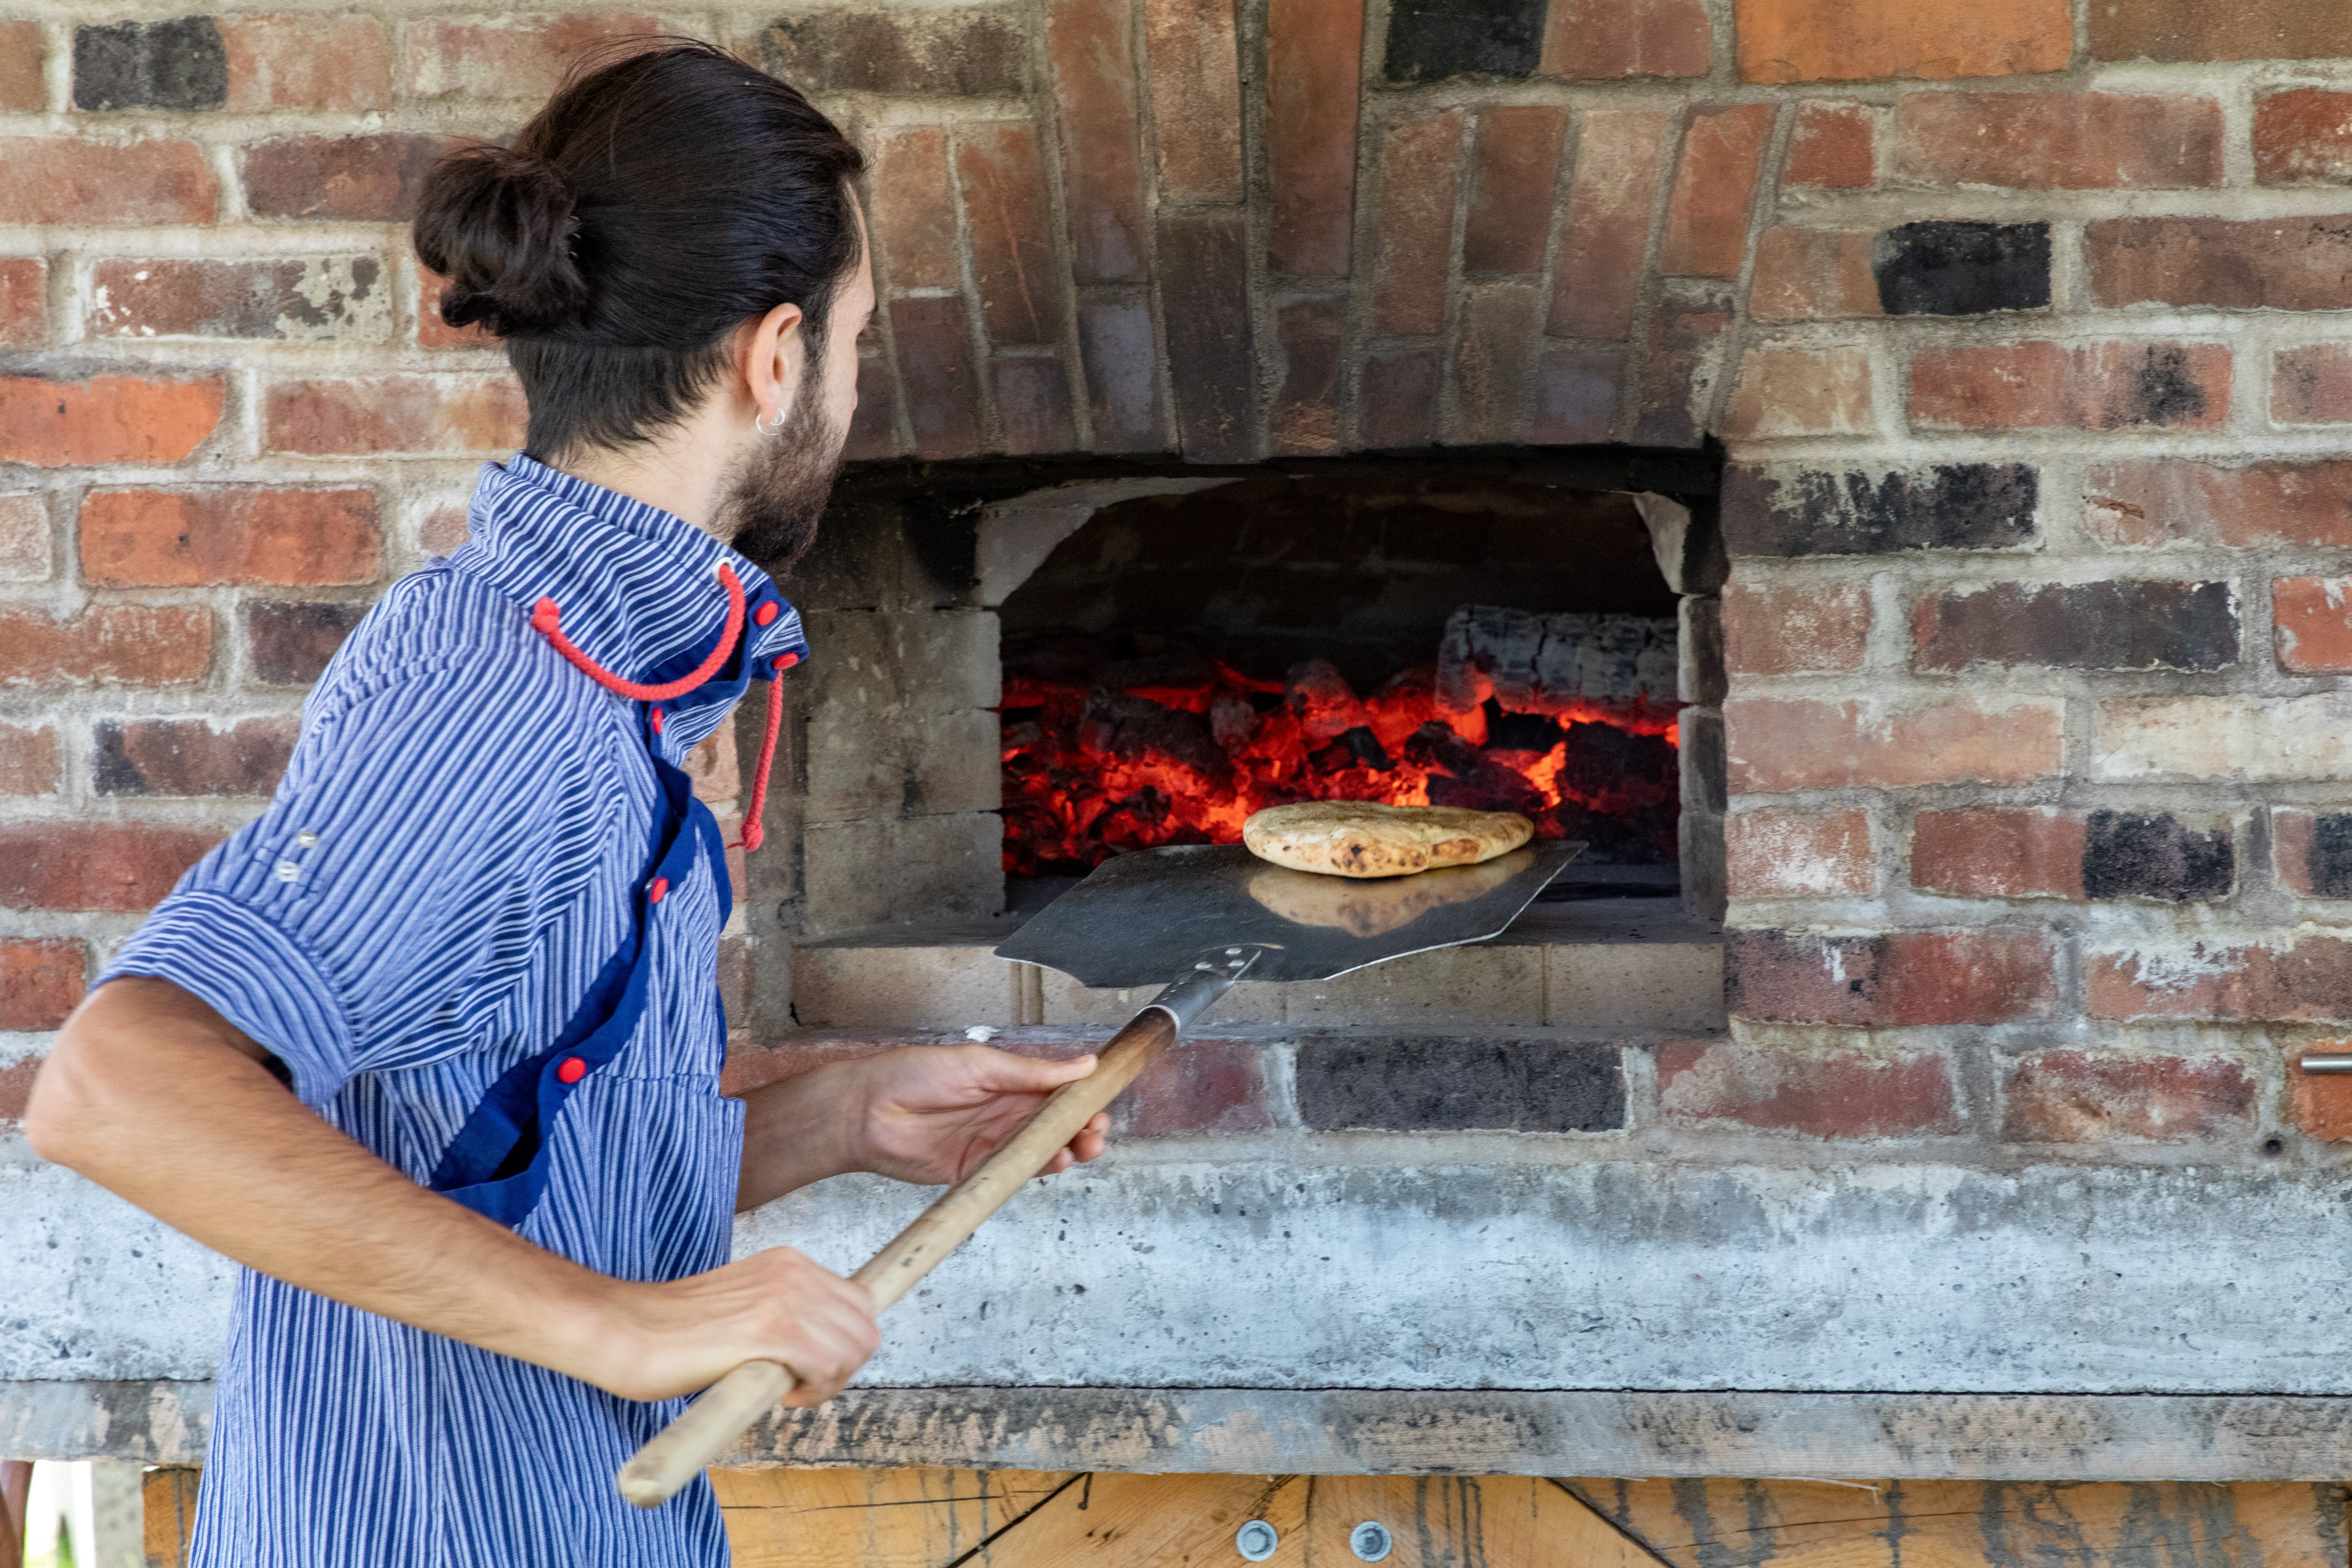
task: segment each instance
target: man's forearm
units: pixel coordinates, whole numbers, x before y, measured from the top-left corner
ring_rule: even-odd
[[[130,979],[105,985],[75,1016],[40,1072],[26,1121],[36,1148],[228,1258],[301,1288],[400,1321],[594,1381],[603,1381],[604,1326],[615,1292],[630,1289],[522,1239],[509,1230],[422,1186],[330,1126],[289,1094],[260,1062],[258,1047],[182,991],[163,982]]]
[[[813,1183],[858,1169],[853,1149],[865,1110],[862,1082],[855,1062],[838,1062],[762,1087],[745,1095],[745,1135],[736,1207],[746,1212]]]

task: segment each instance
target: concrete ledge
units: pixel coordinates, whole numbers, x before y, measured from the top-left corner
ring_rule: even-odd
[[[2352,1397],[2273,1396],[1848,1394],[1759,1391],[1431,1391],[940,1387],[855,1389],[827,1406],[764,1422],[727,1459],[730,1466],[1089,1469],[1174,1473],[1428,1473],[2076,1480],[2338,1481],[2352,1453]],[[0,1454],[40,1459],[104,1458],[166,1464],[201,1463],[213,1405],[209,1383],[0,1383]]]

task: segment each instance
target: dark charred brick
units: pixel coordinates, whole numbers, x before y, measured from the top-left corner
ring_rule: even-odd
[[[2048,223],[2010,225],[1954,221],[1909,223],[1879,234],[1873,242],[1871,262],[1882,308],[1889,315],[1963,315],[2046,308],[2051,302],[2051,241]]]
[[[264,602],[253,605],[247,615],[249,654],[255,679],[268,685],[308,685],[317,679],[338,647],[365,613],[365,605],[338,602],[304,603]]]
[[[1525,79],[1533,73],[1539,60],[1547,8],[1546,0],[1397,0],[1391,12],[1383,68],[1387,79],[1394,83],[1433,82],[1467,74]]]
[[[1727,808],[1727,745],[1721,714],[1702,710],[1686,710],[1682,715],[1677,737],[1681,759],[1682,803],[1685,808],[1720,815]]]
[[[2215,670],[2238,661],[2239,628],[2229,584],[2223,582],[2108,581],[2070,584],[2000,584],[1973,594],[1943,594],[1921,600],[1916,623],[1916,668],[1957,671],[1977,663],[2105,669]]]
[[[763,67],[803,89],[866,91],[925,97],[1020,97],[1027,92],[1029,47],[1019,20],[1010,14],[991,10],[963,9],[898,11],[849,8],[776,19],[761,37]]]
[[[243,721],[224,732],[201,721],[102,721],[95,727],[94,773],[98,794],[108,795],[266,795],[275,788],[287,765],[297,736],[298,723],[289,718]]]
[[[1913,550],[1983,550],[2016,548],[2034,542],[2039,471],[2025,464],[1953,464],[1875,475],[1857,470],[1806,470],[1784,477],[1759,468],[1733,467],[1727,474],[1721,513],[1725,538],[1733,555],[1790,557],[1821,554],[1881,554]]]
[[[1297,1053],[1297,1101],[1303,1124],[1311,1130],[1600,1131],[1625,1126],[1625,1095],[1617,1047],[1538,1039],[1478,1039],[1432,1037],[1309,1038],[1301,1041]]]
[[[1162,219],[1159,242],[1170,370],[1181,450],[1192,460],[1234,461],[1255,458],[1256,361],[1248,297],[1245,244],[1240,216],[1228,212]]]
[[[72,97],[74,108],[90,112],[136,109],[189,111],[222,108],[227,98],[227,56],[224,40],[212,16],[200,16],[149,23],[132,22],[76,27],[73,43]]]
[[[2352,814],[2324,814],[2315,816],[2307,868],[2312,896],[2326,898],[2352,898]]]
[[[2185,826],[2169,814],[2143,815],[2099,809],[2089,816],[2082,870],[2085,896],[2092,899],[2139,898],[2174,901],[2202,901],[2229,898],[2234,885],[2234,843],[2227,825],[2202,831]]]

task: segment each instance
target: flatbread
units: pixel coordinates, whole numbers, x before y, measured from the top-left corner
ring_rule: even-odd
[[[1516,873],[1517,868],[1497,864],[1442,869],[1409,878],[1374,881],[1316,875],[1269,866],[1253,870],[1246,890],[1263,909],[1295,924],[1338,929],[1359,940],[1382,935],[1408,925],[1435,909],[1484,897]]]
[[[1481,863],[1522,846],[1533,834],[1533,824],[1524,816],[1435,806],[1397,807],[1361,802],[1325,801],[1271,807],[1254,814],[1243,826],[1244,843],[1256,857],[1292,869],[1350,878],[1377,878],[1407,875],[1438,868]]]

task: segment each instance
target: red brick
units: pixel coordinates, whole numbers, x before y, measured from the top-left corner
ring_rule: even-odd
[[[364,111],[388,108],[394,99],[391,50],[384,23],[368,15],[277,15],[222,16],[215,19],[226,48],[228,79],[227,110],[241,111],[299,109],[331,111]]]
[[[37,112],[46,108],[47,95],[44,76],[44,50],[40,23],[22,20],[0,22],[0,111]]]
[[[1723,588],[1721,601],[1727,667],[1732,674],[1762,676],[1858,670],[1863,665],[1872,617],[1867,586],[1860,583],[1840,582],[1811,586],[1763,589],[1731,584]]]
[[[1665,1042],[1656,1051],[1660,1113],[1669,1124],[1695,1127],[1727,1121],[1762,1130],[1793,1131],[1824,1139],[1949,1135],[1961,1131],[1950,1067],[1941,1055],[1924,1053],[1881,1058],[1853,1050],[1810,1052],[1747,1047],[1722,1042]]]
[[[1158,348],[1151,310],[1142,299],[1132,297],[1081,303],[1077,314],[1081,362],[1086,375],[1094,450],[1118,452],[1164,449],[1166,443]]]
[[[446,556],[467,542],[469,537],[469,523],[467,508],[461,505],[448,505],[436,508],[427,514],[419,528],[418,545],[424,552],[432,556]]]
[[[0,1070],[0,1129],[11,1129],[21,1124],[27,1108],[33,1086],[40,1067],[41,1058],[27,1055]],[[194,1470],[172,1470],[166,1474],[194,1474]]]
[[[2292,674],[2327,674],[2352,671],[2352,578],[2291,577],[2273,579],[2273,595],[2276,632],[2276,659],[2281,669]]]
[[[1875,888],[1877,873],[1867,816],[1858,809],[1820,814],[1766,807],[1727,817],[1724,824],[1728,891],[1735,899],[1871,893]]]
[[[1458,110],[1401,121],[1386,131],[1381,150],[1379,227],[1374,256],[1373,330],[1388,335],[1433,335],[1443,325],[1455,203],[1456,170],[1463,124]]]
[[[216,830],[106,822],[37,822],[0,825],[0,909],[130,913],[145,911],[169,892],[177,878],[223,837]]]
[[[102,684],[117,682],[140,685],[179,683],[201,679],[210,668],[212,636],[210,613],[203,608],[102,605],[89,608],[72,621],[59,621],[31,609],[0,610],[0,683],[13,685]]]
[[[2123,218],[2093,221],[2085,226],[2084,253],[2095,302],[2102,306],[2159,303],[2249,310],[2322,310],[2352,308],[2352,217],[2330,216],[2313,217],[2284,216],[2248,221],[2196,217]]]
[[[1895,166],[1904,176],[1933,183],[2035,189],[2158,189],[2214,186],[2222,182],[2222,113],[2217,100],[2115,94],[1922,92],[1904,96],[1896,110]]]
[[[1718,376],[1733,314],[1729,310],[1701,304],[1678,309],[1664,303],[1652,314],[1647,352],[1642,362],[1632,437],[1635,444],[1696,447],[1704,437],[1706,406]]]
[[[1241,110],[1234,0],[1145,0],[1143,13],[1161,200],[1192,203],[1237,202],[1242,198]]]
[[[2207,0],[2135,0],[2129,5],[2109,0],[2088,8],[2090,54],[2096,60],[2119,60],[2145,58],[2163,61],[2209,62],[2231,60],[2330,58],[2352,55],[2352,13],[2326,0],[2231,0],[2226,5]]]
[[[1994,898],[2046,897],[2081,902],[2086,898],[2083,876],[2087,826],[2082,816],[2053,811],[1986,807],[1919,813],[1914,822],[1909,878],[1916,889],[1958,897]]]
[[[945,133],[936,127],[917,127],[879,135],[871,142],[872,170],[868,182],[872,232],[879,264],[892,289],[961,287],[961,268],[955,202],[951,189]]]
[[[411,98],[462,97],[539,100],[555,90],[576,58],[603,44],[664,32],[658,17],[621,13],[575,13],[551,15],[499,15],[470,17],[425,16],[408,19],[404,28],[403,91]]]
[[[1895,931],[1868,936],[1827,936],[1791,931],[1743,930],[1726,933],[1727,1003],[1732,1016],[1759,1021],[1879,1026],[2007,1023],[2050,1017],[2058,1004],[2051,942],[2043,932],[2002,930]]]
[[[87,956],[82,943],[75,940],[0,940],[0,1029],[21,1031],[50,1030],[60,1026],[86,993]],[[21,1102],[12,1109],[0,1105],[0,1114],[21,1118]]]
[[[451,455],[489,454],[515,448],[521,439],[526,412],[520,386],[510,374],[404,374],[277,382],[266,389],[264,448],[273,452],[323,456],[409,453]]]
[[[2316,813],[2292,807],[2273,807],[2270,812],[2273,869],[2283,888],[2300,897],[2336,897],[2343,889],[2322,885],[2322,879],[2337,869],[2331,864],[2324,864],[2317,878],[2311,861],[2316,830]]]
[[[2310,1137],[2332,1141],[2352,1138],[2352,1083],[2334,1075],[2309,1076],[2291,1070],[2288,1075],[2291,1095],[2289,1116],[2294,1125]],[[2305,1048],[2321,1048],[2339,1051],[2352,1048],[2352,1041],[2308,1042]]]
[[[1781,226],[1766,230],[1759,238],[1749,299],[1751,317],[1767,321],[1878,317],[1884,313],[1872,265],[1872,233]]]
[[[1125,0],[1051,0],[1046,10],[1047,47],[1054,64],[1065,153],[1065,184],[1075,276],[1082,283],[1140,279],[1144,275],[1144,231],[1135,67],[1129,41],[1129,7]]]
[[[1876,185],[1876,139],[1879,112],[1869,106],[1814,100],[1800,104],[1782,177],[1783,185],[1835,189],[1865,189]]]
[[[308,686],[318,679],[337,649],[365,613],[365,605],[344,602],[316,603],[262,601],[250,604],[247,611],[247,652],[255,683],[264,686]]]
[[[1328,455],[1340,449],[1340,374],[1345,340],[1344,303],[1322,298],[1290,300],[1276,310],[1276,329],[1282,368],[1269,410],[1269,433],[1275,451],[1286,454]]]
[[[1541,269],[1554,204],[1552,200],[1569,115],[1567,109],[1544,106],[1501,106],[1487,109],[1479,117],[1475,147],[1473,194],[1463,242],[1463,266],[1467,272],[1534,273]]]
[[[2304,88],[2263,95],[2256,100],[2253,140],[2257,181],[2266,185],[2329,184],[2352,184],[2352,94],[2316,88]]]
[[[1434,349],[1409,349],[1373,354],[1366,359],[1361,371],[1359,417],[1361,446],[1370,450],[1417,449],[1434,443],[1435,403],[1439,374],[1438,354]]]
[[[163,336],[330,341],[343,342],[380,342],[389,336],[394,316],[389,276],[379,256],[361,255],[294,258],[245,261],[158,259],[99,261],[92,268],[94,301],[88,317],[91,334],[142,339]]]
[[[961,135],[955,163],[970,230],[971,262],[986,331],[996,345],[1059,342],[1066,312],[1066,271],[1054,254],[1050,207],[1035,132],[1026,122],[970,127]]]
[[[36,258],[0,258],[0,348],[38,348],[47,340],[47,270],[46,260]]]
[[[2032,341],[1995,345],[1921,349],[1913,360],[1908,409],[1914,425],[1929,429],[2019,429],[2064,427],[2107,430],[2214,429],[2225,423],[2230,405],[2231,351],[2223,344],[2163,342],[2067,342]]]
[[[257,217],[404,223],[412,216],[416,190],[445,146],[442,138],[419,134],[383,134],[351,137],[309,136],[260,142],[243,151],[240,169],[249,210]]]
[[[1779,109],[1774,104],[1747,104],[1699,111],[1693,119],[1684,139],[1660,245],[1659,270],[1670,276],[1733,277],[1740,268],[1763,158]]]
[[[1004,437],[1004,451],[1016,455],[1069,452],[1076,447],[1067,373],[1058,357],[1004,357],[991,362],[992,387]]]
[[[2063,703],[2055,700],[2018,699],[2004,703],[1958,699],[1902,708],[1877,702],[1736,697],[1725,704],[1731,790],[1736,794],[1775,794],[1796,790],[1858,787],[1902,788],[1946,783],[2025,784],[2059,773]]]
[[[890,363],[880,356],[868,356],[860,358],[857,383],[858,401],[844,451],[845,459],[856,462],[897,454],[897,393]]]
[[[2256,1022],[2328,1022],[2352,1019],[2352,942],[2339,935],[2281,933],[2265,940],[2232,946],[2220,940],[2177,940],[2171,944],[2089,952],[2085,959],[2087,1004],[2091,1016],[2117,1019],[2155,1018]]]
[[[2229,468],[2189,458],[2099,465],[2086,473],[2085,531],[2105,544],[2155,547],[2175,542],[2216,543],[2239,549],[2285,546],[2352,547],[2352,461],[2272,462]]]
[[[919,457],[966,457],[982,449],[977,389],[966,310],[961,298],[950,296],[893,300],[888,306],[899,370]]]
[[[24,462],[46,468],[121,462],[170,463],[188,458],[214,433],[225,407],[226,387],[220,378],[147,379],[131,376],[100,376],[72,383],[26,375],[0,377],[0,462]]]
[[[1535,373],[1534,408],[1529,440],[1544,444],[1602,443],[1610,439],[1614,413],[1625,369],[1625,350],[1613,345],[1566,344],[1546,349],[1539,357]]]
[[[1604,79],[1637,77],[1684,78],[1707,75],[1712,66],[1713,34],[1703,0],[1550,0],[1538,76],[1570,80]]]
[[[1477,284],[1465,290],[1461,302],[1457,341],[1452,362],[1454,426],[1449,438],[1455,443],[1475,445],[1512,444],[1523,440],[1532,365],[1542,304],[1533,282]]]
[[[61,756],[56,731],[52,727],[28,728],[0,722],[0,795],[28,796],[56,794],[62,786]]]
[[[2062,70],[2069,64],[2074,38],[2069,0],[1981,0],[1975,4],[1921,4],[1915,0],[1735,0],[1738,70],[1747,80],[1772,83],[1883,79],[1938,79],[1963,77],[2021,75]]]
[[[1757,347],[1747,351],[1721,423],[1720,435],[1732,440],[1838,435],[1867,436],[1877,430],[1874,390],[1868,349],[1858,347],[1818,350],[1785,347]]]
[[[2002,1076],[2002,1141],[2029,1143],[2100,1143],[2126,1140],[2170,1143],[2244,1135],[2254,1130],[2255,1086],[2242,1064],[2221,1058],[2053,1050],[2026,1056],[2005,1065]]]
[[[2274,423],[2284,425],[2325,425],[2352,423],[2352,353],[2338,345],[2325,343],[2278,351],[2273,353],[2270,416]]]
[[[350,584],[373,581],[380,568],[382,541],[374,494],[366,490],[257,490],[210,489],[187,492],[130,490],[91,492],[80,512],[79,546],[83,576],[94,584],[110,587]]]
[[[1186,1049],[1205,1047],[1204,1058],[1195,1066],[1178,1061],[1176,1053],[1168,1053],[1148,1067],[1113,1109],[1114,1134],[1139,1138],[1259,1131],[1274,1126],[1262,1066],[1263,1050],[1253,1041],[1210,1039],[1188,1043]]]
[[[58,137],[0,137],[0,209],[13,225],[107,225],[153,226],[210,223],[215,216],[219,185],[196,142],[158,138],[122,143],[101,143]]]
[[[1632,336],[1654,202],[1664,159],[1671,120],[1660,110],[1631,109],[1585,110],[1580,118],[1574,173],[1568,192],[1566,224],[1555,268],[1555,292],[1547,330],[1555,335],[1590,337],[1622,342]]]
[[[275,790],[284,773],[299,732],[299,721],[289,717],[244,720],[223,731],[202,720],[100,721],[96,728],[93,770],[97,794],[109,796],[266,796]]]
[[[1365,0],[1267,0],[1265,155],[1271,202],[1267,234],[1268,259],[1275,272],[1295,277],[1345,277],[1349,268]],[[1383,227],[1391,197],[1384,189]]]
[[[37,494],[0,494],[0,583],[46,582],[52,574],[52,540],[46,497]]]
[[[499,347],[503,341],[478,323],[452,328],[441,316],[440,305],[448,279],[418,266],[418,300],[415,327],[415,342],[425,348]]]

